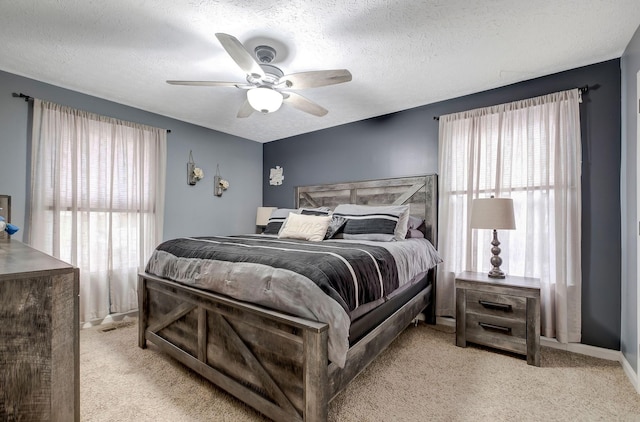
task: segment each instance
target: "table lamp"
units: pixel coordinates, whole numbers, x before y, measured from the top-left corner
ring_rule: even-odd
[[[263,228],[267,226],[269,218],[271,214],[276,208],[277,207],[258,207],[257,209],[256,226]]]
[[[497,229],[508,230],[512,230],[516,228],[514,215],[513,200],[508,198],[494,198],[492,195],[491,198],[482,198],[474,199],[472,203],[471,218],[471,228],[478,229],[492,229],[493,233],[492,248],[491,247],[492,256],[490,260],[492,268],[487,275],[491,278],[505,278],[505,274],[500,268],[502,261],[499,255],[501,251],[499,247],[500,243],[497,236]]]

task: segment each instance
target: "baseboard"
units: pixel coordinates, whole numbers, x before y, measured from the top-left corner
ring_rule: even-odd
[[[624,356],[624,354],[620,354],[622,355],[621,360],[621,364],[624,371],[627,376],[634,387],[637,393],[640,394],[640,387],[638,379],[638,376]]]
[[[622,353],[619,351],[597,347],[579,343],[560,343],[555,339],[541,336],[540,343],[543,346],[549,347],[589,356],[609,360],[621,362],[622,360]]]

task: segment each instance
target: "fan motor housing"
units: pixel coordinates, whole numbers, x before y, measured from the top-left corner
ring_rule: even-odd
[[[268,85],[275,85],[284,74],[282,70],[275,66],[267,64],[260,64],[260,66],[264,72],[266,76],[257,78],[252,75],[247,75],[247,81],[252,84],[261,85],[265,84]]]
[[[272,47],[264,45],[258,45],[254,50],[256,57],[260,63],[271,63],[275,59],[276,55],[276,50]]]

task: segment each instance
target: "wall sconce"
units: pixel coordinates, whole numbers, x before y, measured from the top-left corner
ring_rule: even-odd
[[[195,166],[193,159],[192,152],[190,149],[189,160],[187,166],[187,177],[188,185],[195,185],[197,181],[199,181],[204,178],[204,173],[202,169]]]
[[[227,190],[230,186],[228,181],[224,179],[221,178],[219,168],[219,164],[217,164],[216,170],[216,174],[214,177],[214,194],[217,196],[222,196],[223,191]]]

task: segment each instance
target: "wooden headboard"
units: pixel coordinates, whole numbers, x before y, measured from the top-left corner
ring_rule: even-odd
[[[410,208],[410,214],[425,219],[426,229],[426,236],[434,246],[437,246],[438,183],[436,174],[422,176],[382,179],[355,182],[307,186],[300,186],[295,188],[295,208],[306,207],[306,208],[327,207],[333,209],[340,204],[381,205],[397,205],[408,204]]]

